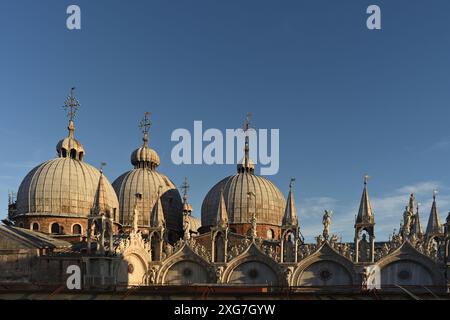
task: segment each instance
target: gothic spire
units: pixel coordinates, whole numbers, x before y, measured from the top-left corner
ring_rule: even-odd
[[[433,201],[427,226],[426,233],[427,236],[430,236],[443,233],[442,232],[442,226],[441,224],[437,206],[436,201],[436,196],[437,192],[436,189],[433,193]]]
[[[104,180],[103,171],[103,167],[107,164],[103,162],[102,161],[100,168],[100,175],[96,194],[94,208],[94,213],[97,215],[107,214],[108,213],[107,202],[108,204],[107,198],[107,194]]]
[[[282,224],[284,226],[290,225],[294,225],[297,226],[298,224],[295,202],[293,194],[293,186],[295,179],[296,178],[291,178],[291,180],[289,186],[289,192]]]
[[[374,218],[368,193],[367,185],[369,177],[367,174],[364,178],[364,187],[360,203],[358,214],[356,220],[356,224],[374,224]]]
[[[412,229],[414,234],[420,237],[421,236],[423,235],[423,232],[421,224],[420,219],[419,211],[420,203],[417,203],[416,212],[414,219],[413,227]]]
[[[160,227],[164,227],[165,225],[165,221],[163,209],[161,201],[161,189],[162,187],[160,185],[158,193],[157,200],[153,208],[151,215],[151,227],[157,228]]]
[[[220,195],[220,200],[218,210],[217,209],[216,222],[217,226],[226,226],[228,223],[228,215],[226,207],[224,197],[224,193],[222,188]]]

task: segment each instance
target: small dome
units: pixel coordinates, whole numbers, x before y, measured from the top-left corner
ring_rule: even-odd
[[[280,191],[272,182],[265,178],[249,173],[238,173],[238,174],[225,178],[214,186],[207,194],[202,204],[201,215],[202,226],[211,226],[216,224],[216,216],[220,201],[221,190],[223,190],[224,198],[230,224],[234,224],[249,223],[255,207],[255,198],[256,198],[256,216],[258,225],[263,224],[281,226],[286,202],[284,196]],[[257,197],[248,198],[248,192],[252,192]]]
[[[131,161],[132,165],[136,168],[149,168],[154,169],[159,166],[160,162],[160,158],[156,151],[152,149],[147,146],[143,146],[143,147],[137,149],[132,153],[131,157]]]
[[[79,141],[74,138],[74,122],[70,120],[68,128],[69,132],[69,136],[59,141],[56,147],[56,150],[59,157],[64,158],[68,157],[74,159],[78,160],[82,160],[85,154],[85,151],[83,146]]]
[[[47,215],[86,218],[90,215],[91,210],[94,206],[100,177],[100,171],[84,162],[67,157],[60,157],[43,163],[31,170],[24,179],[19,188],[17,196],[17,211],[14,216],[39,214]],[[106,192],[107,206],[113,210],[119,210],[119,204],[115,193],[111,185],[104,176],[104,180]]]
[[[182,214],[183,206],[180,194],[170,179],[156,170],[160,163],[160,159],[156,151],[152,149],[148,146],[148,130],[151,124],[148,118],[149,113],[145,113],[140,125],[143,130],[143,145],[132,153],[131,159],[134,169],[123,174],[112,183],[119,200],[120,208],[120,223],[124,225],[132,225],[135,204],[139,213],[138,224],[140,228],[150,228],[151,213],[160,194],[161,202],[167,229],[177,234],[182,231]],[[139,198],[136,197],[137,193],[141,195]]]
[[[253,173],[255,169],[255,163],[249,158],[244,157],[241,162],[237,165],[237,171],[240,173],[248,172]]]

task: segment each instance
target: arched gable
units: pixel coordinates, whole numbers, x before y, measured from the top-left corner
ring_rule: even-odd
[[[197,284],[214,282],[211,270],[208,262],[203,258],[192,250],[192,249],[186,242],[179,250],[163,262],[157,276],[157,283],[172,285],[178,285]]]
[[[358,276],[355,270],[353,262],[341,255],[326,242],[315,252],[315,253],[302,260],[294,271],[291,282],[291,286],[310,286],[325,287],[329,286],[347,288],[354,287],[358,282]]]
[[[263,285],[278,286],[284,283],[283,273],[276,261],[261,251],[259,247],[252,243],[244,252],[230,261],[224,272],[223,278],[225,283],[239,285],[244,284]]]
[[[444,288],[445,284],[444,270],[435,262],[412,246],[409,241],[405,241],[401,246],[394,251],[377,262],[381,275],[381,289],[398,289],[398,286],[433,287],[440,287]]]

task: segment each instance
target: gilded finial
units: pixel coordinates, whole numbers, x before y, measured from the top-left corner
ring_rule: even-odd
[[[367,185],[368,181],[370,178],[370,176],[366,174],[364,177],[364,185]]]

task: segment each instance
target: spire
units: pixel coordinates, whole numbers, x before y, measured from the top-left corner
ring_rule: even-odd
[[[157,228],[159,227],[163,227],[165,226],[165,222],[163,209],[161,201],[161,191],[162,187],[160,185],[158,193],[158,198],[153,208],[151,216],[151,227]]]
[[[362,195],[358,213],[356,220],[356,224],[374,224],[374,219],[372,210],[369,198],[367,187],[369,176],[366,175],[364,178],[364,186],[363,193]]]
[[[282,224],[284,226],[290,225],[294,225],[297,226],[298,224],[295,202],[293,194],[293,185],[295,181],[295,178],[291,178],[289,186],[289,192]]]
[[[217,211],[216,222],[217,226],[225,227],[228,223],[228,215],[225,203],[224,194],[224,193],[223,189],[221,189],[219,206]]]
[[[250,126],[251,122],[251,118],[252,114],[248,113],[244,122],[243,129],[243,131],[245,135],[244,158],[240,164],[238,164],[237,168],[239,173],[253,173],[254,171],[255,166],[253,162],[250,158],[249,152],[250,152],[249,134],[247,133],[251,130],[253,130]]]
[[[72,87],[69,95],[66,99],[65,101],[65,105],[63,107],[66,111],[67,112],[67,116],[69,119],[69,123],[68,127],[69,135],[70,138],[74,138],[74,120],[77,112],[80,106],[79,102],[74,95],[74,93],[75,87]]]
[[[146,112],[145,111],[144,116],[139,125],[143,133],[143,145],[144,147],[148,147],[148,133],[152,123],[151,124],[150,117],[151,113],[150,112]]]
[[[100,175],[96,194],[94,208],[94,213],[97,215],[101,215],[109,213],[108,211],[109,211],[107,207],[107,196],[106,189],[104,181],[103,173],[103,169],[106,164],[107,163],[102,162],[100,168]]]
[[[422,236],[423,232],[421,224],[420,219],[419,211],[420,203],[417,203],[416,209],[416,213],[414,217],[413,232],[414,234],[418,236]]]
[[[430,236],[443,233],[442,232],[442,226],[441,224],[437,206],[436,201],[437,190],[433,190],[433,201],[431,210],[426,231],[427,236]]]

